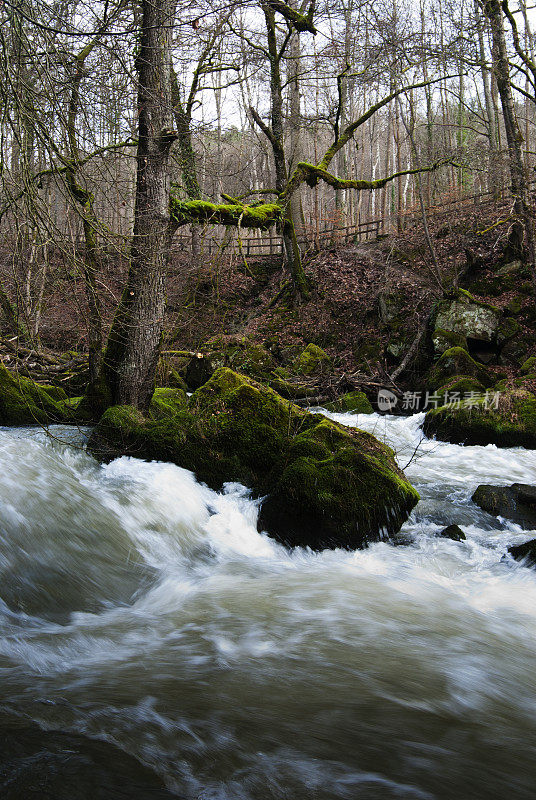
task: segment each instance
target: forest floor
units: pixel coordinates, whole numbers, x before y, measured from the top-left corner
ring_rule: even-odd
[[[430,316],[434,304],[450,291],[459,287],[468,289],[476,298],[514,314],[521,329],[517,337],[528,344],[522,360],[536,353],[536,307],[531,282],[496,278],[497,269],[509,260],[505,248],[511,208],[505,202],[472,207],[429,219],[432,253],[422,224],[416,223],[404,231],[374,241],[336,246],[306,257],[306,271],[313,287],[311,301],[290,307],[282,303],[272,304],[287,276],[278,264],[252,261],[245,266],[237,256],[233,260],[204,256],[193,266],[185,252],[174,251],[169,275],[165,349],[198,350],[212,337],[222,334],[245,337],[268,348],[283,363],[310,343],[320,346],[333,358],[335,369],[343,374],[362,368],[364,363],[390,374],[405,355],[416,334]],[[87,334],[87,315],[83,283],[79,272],[58,259],[52,268],[42,314],[41,340],[48,351],[85,350]],[[105,323],[109,325],[122,288],[126,270],[125,260],[111,254],[105,260],[103,273],[99,280]],[[429,363],[430,353],[420,355],[402,377],[408,386]],[[502,360],[502,368],[514,376],[522,357]]]

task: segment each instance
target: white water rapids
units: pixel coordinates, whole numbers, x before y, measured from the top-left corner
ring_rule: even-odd
[[[534,799],[536,789],[536,572],[503,556],[509,544],[536,537],[479,510],[469,499],[478,483],[536,483],[536,451],[459,446],[423,440],[416,451],[422,418],[331,415],[345,424],[356,424],[392,444],[405,471],[423,497],[403,531],[411,541],[403,547],[381,542],[359,552],[288,550],[255,530],[257,506],[237,484],[218,494],[197,483],[191,473],[172,465],[122,458],[102,467],[79,447],[65,444],[67,429],[53,428],[56,440],[37,430],[0,429],[0,707],[49,728],[73,731],[111,741],[149,766],[183,797],[207,800],[389,800],[397,798],[452,800]],[[460,524],[468,540],[459,544],[436,536],[449,523]]]

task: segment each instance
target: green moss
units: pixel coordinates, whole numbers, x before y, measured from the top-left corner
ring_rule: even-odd
[[[275,377],[270,380],[269,386],[283,397],[292,400],[305,400],[317,396],[318,392],[318,388],[312,385],[306,383],[302,383],[296,380],[286,380],[280,377]]]
[[[505,318],[500,324],[497,333],[497,343],[501,345],[510,340],[520,333],[522,330],[521,325],[515,320],[511,318]]]
[[[515,297],[506,305],[506,311],[510,314],[514,316],[519,315],[522,309],[522,299],[519,297]]]
[[[149,458],[169,460],[194,471],[199,479],[218,489],[224,481],[239,481],[252,488],[257,496],[265,496],[258,524],[287,544],[296,545],[357,547],[399,528],[419,497],[396,466],[392,451],[368,434],[341,426],[320,415],[311,414],[286,401],[275,391],[223,367],[192,395],[187,405],[175,405],[169,412],[161,405],[146,419],[131,407],[113,407],[105,413],[91,437],[89,449],[105,459],[123,453]]]
[[[68,396],[64,389],[60,387],[52,385],[40,385],[40,388],[48,394],[52,399],[57,401],[66,400]]]
[[[363,414],[368,414],[373,413],[373,408],[365,393],[358,391],[353,391],[342,396],[333,402],[325,404],[326,409],[330,411],[337,412]]]
[[[219,224],[236,227],[266,230],[280,220],[282,211],[281,207],[275,204],[243,205],[239,203],[233,204],[215,204],[207,201],[197,200],[182,201],[172,194],[170,200],[170,210],[173,220],[179,225],[188,224],[194,222],[205,224]]]
[[[213,338],[206,342],[200,349],[199,354],[191,358],[186,368],[186,381],[189,387],[195,390],[205,383],[216,370],[223,366],[229,367],[257,380],[269,382],[277,365],[275,360],[269,350],[245,337],[221,335]]]
[[[452,377],[461,375],[474,378],[486,387],[488,387],[492,384],[493,380],[487,370],[471,358],[469,354],[465,350],[460,347],[453,347],[445,352],[431,369],[428,374],[426,384],[434,388],[444,386]]]
[[[185,406],[188,401],[186,393],[183,389],[167,387],[169,388],[156,388],[149,407],[149,414],[151,418],[156,419],[160,417],[165,417],[177,413],[178,409]]]
[[[330,371],[332,367],[332,359],[327,353],[315,344],[310,343],[294,361],[292,366],[294,371],[300,375],[309,376],[316,375],[320,373]]]
[[[437,354],[441,354],[453,347],[460,347],[465,350],[467,350],[467,342],[466,338],[463,334],[445,330],[437,327],[433,332],[432,339],[434,346],[434,350]]]
[[[536,356],[531,356],[524,362],[520,368],[520,372],[524,375],[528,375],[531,373],[536,372]]]
[[[456,443],[476,444],[481,445],[494,444],[500,447],[514,447],[519,446],[536,449],[536,396],[522,388],[499,394],[498,408],[494,408],[494,403],[484,398],[467,400],[459,406],[445,406],[428,412],[425,419],[424,430],[427,435],[435,435],[440,439]]]
[[[476,379],[470,376],[456,375],[441,386],[434,390],[435,394],[442,396],[446,394],[448,395],[457,394],[462,398],[465,394],[474,393],[485,393],[485,386]]]
[[[43,424],[66,421],[67,413],[61,401],[56,401],[49,392],[48,387],[43,387],[26,378],[13,375],[4,366],[0,364],[0,425],[16,425]]]

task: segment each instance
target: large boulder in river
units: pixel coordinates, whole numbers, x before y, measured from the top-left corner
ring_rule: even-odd
[[[517,483],[509,486],[479,485],[473,495],[472,500],[485,511],[495,516],[501,516],[519,525],[526,530],[536,530],[536,486]]]
[[[182,399],[174,408],[155,401],[147,418],[130,406],[117,406],[107,410],[91,436],[88,449],[101,458],[109,459],[121,454],[129,454],[143,458],[171,461],[196,473],[197,478],[217,490],[224,482],[238,481],[251,488],[256,496],[263,497],[258,525],[284,544],[309,546],[315,549],[330,547],[358,548],[398,530],[418,500],[418,495],[397,466],[392,451],[369,434],[356,429],[346,428],[320,415],[304,411],[269,388],[223,367],[185,403]]]
[[[515,447],[536,448],[536,395],[520,388],[515,390],[493,393],[472,397],[467,397],[460,402],[450,404],[428,411],[425,418],[423,428],[426,435],[445,441],[470,445],[481,445],[494,444],[500,447]]]

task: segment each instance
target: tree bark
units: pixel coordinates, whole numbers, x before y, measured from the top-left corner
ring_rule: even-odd
[[[509,244],[512,254],[519,257],[525,256],[534,271],[536,263],[536,251],[534,229],[531,210],[528,184],[524,169],[522,148],[523,138],[516,116],[510,78],[510,69],[504,29],[502,8],[499,0],[484,0],[483,7],[491,28],[493,44],[494,68],[504,121],[508,148],[511,188],[514,199],[514,208],[517,218],[511,229]],[[526,247],[526,253],[524,252],[523,241]]]
[[[169,206],[170,190],[169,161],[170,148],[177,135],[172,126],[170,57],[175,6],[175,0],[142,0],[141,43],[137,60],[138,80],[138,139],[135,208],[128,280],[113,322],[104,359],[105,387],[112,403],[130,404],[142,409],[147,408],[152,397],[163,328],[165,301],[164,284],[169,255],[171,231]]]

